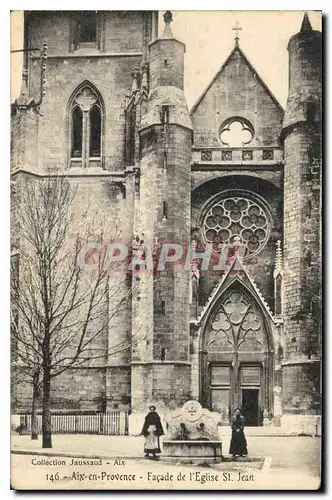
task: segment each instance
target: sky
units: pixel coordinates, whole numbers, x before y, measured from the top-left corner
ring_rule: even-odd
[[[240,34],[240,47],[256,70],[283,107],[285,107],[288,88],[288,57],[287,46],[290,37],[299,31],[304,11],[173,11],[173,18],[172,29],[174,36],[186,44],[185,67],[185,92],[189,108],[193,106],[224,62],[233,48],[235,33],[233,28],[238,22],[242,30]],[[11,16],[11,50],[22,48],[23,20],[22,11],[14,11]],[[19,94],[21,82],[22,54],[13,54],[11,58],[12,63],[11,76],[11,99],[14,100]],[[321,12],[309,11],[309,16],[313,29],[321,30]],[[162,10],[160,14],[159,33],[163,26]]]

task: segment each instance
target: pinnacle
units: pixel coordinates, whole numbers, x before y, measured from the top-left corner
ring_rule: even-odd
[[[164,38],[173,38],[173,35],[170,24],[173,20],[172,14],[170,11],[166,11],[163,17],[164,18],[164,22],[165,24],[163,33],[161,37]]]
[[[302,22],[301,29],[300,31],[303,33],[306,32],[311,32],[313,31],[312,28],[307,12],[305,12]]]

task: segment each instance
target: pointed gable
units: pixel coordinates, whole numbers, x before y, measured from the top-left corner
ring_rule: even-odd
[[[226,61],[192,109],[191,114],[194,130],[194,146],[199,147],[225,147],[220,138],[220,131],[228,120],[234,117],[242,118],[246,123],[250,123],[254,133],[253,138],[247,147],[260,147],[264,146],[277,147],[279,143],[279,137],[282,127],[283,109],[246,57],[237,44]]]
[[[261,292],[256,284],[249,274],[246,268],[237,257],[235,258],[228,268],[220,281],[213,290],[209,298],[199,316],[193,323],[200,325],[204,319],[210,312],[215,303],[228,287],[237,282],[241,283],[251,294],[255,299],[257,303],[268,318],[273,322],[275,321],[273,314]]]

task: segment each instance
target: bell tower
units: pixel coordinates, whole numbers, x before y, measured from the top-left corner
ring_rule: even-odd
[[[189,327],[189,271],[185,270],[180,258],[185,253],[190,241],[190,207],[192,126],[183,90],[185,45],[173,37],[171,28],[172,14],[167,11],[164,15],[165,26],[163,34],[149,44],[149,94],[139,127],[140,147],[140,190],[136,234],[143,248],[149,247],[159,257],[154,271],[133,271],[134,288],[132,309],[133,317],[132,324],[133,334],[139,336],[144,330],[144,339],[132,351],[132,414],[145,412],[149,404],[154,404],[161,413],[170,408],[181,406],[190,396]],[[163,262],[169,258],[167,245],[175,245],[179,260],[169,265]],[[146,262],[155,257],[145,250]]]
[[[321,323],[321,227],[320,223],[321,209],[321,33],[312,29],[308,15],[305,13],[300,31],[291,38],[288,45],[289,57],[289,92],[283,125],[282,136],[284,143],[284,259],[285,263],[284,276],[284,325],[285,337],[284,342],[283,383],[283,405],[284,419],[294,416],[315,414],[319,412],[320,387]]]

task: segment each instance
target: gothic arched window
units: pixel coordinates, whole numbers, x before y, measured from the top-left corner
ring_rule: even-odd
[[[82,118],[82,112],[79,106],[75,106],[72,113],[72,148],[71,153],[72,157],[82,157],[82,140],[83,134],[82,125],[83,123]]]
[[[80,165],[87,168],[91,163],[101,167],[102,151],[102,144],[103,110],[101,99],[95,89],[88,84],[80,86],[71,100],[69,116],[70,126],[70,155],[71,165]]]
[[[81,50],[100,50],[102,42],[102,35],[104,23],[103,18],[103,13],[99,11],[79,11],[71,13],[71,18],[70,35],[71,39],[70,43],[71,51]]]
[[[97,34],[97,14],[93,10],[88,12],[82,12],[80,17],[79,24],[79,42],[82,43],[96,42]]]
[[[264,351],[267,341],[261,315],[255,305],[241,289],[236,288],[230,290],[219,306],[216,312],[210,322],[208,333],[205,339],[207,351],[210,352],[246,352]]]
[[[90,157],[100,157],[101,143],[101,116],[100,109],[96,104],[91,108],[90,115]]]

